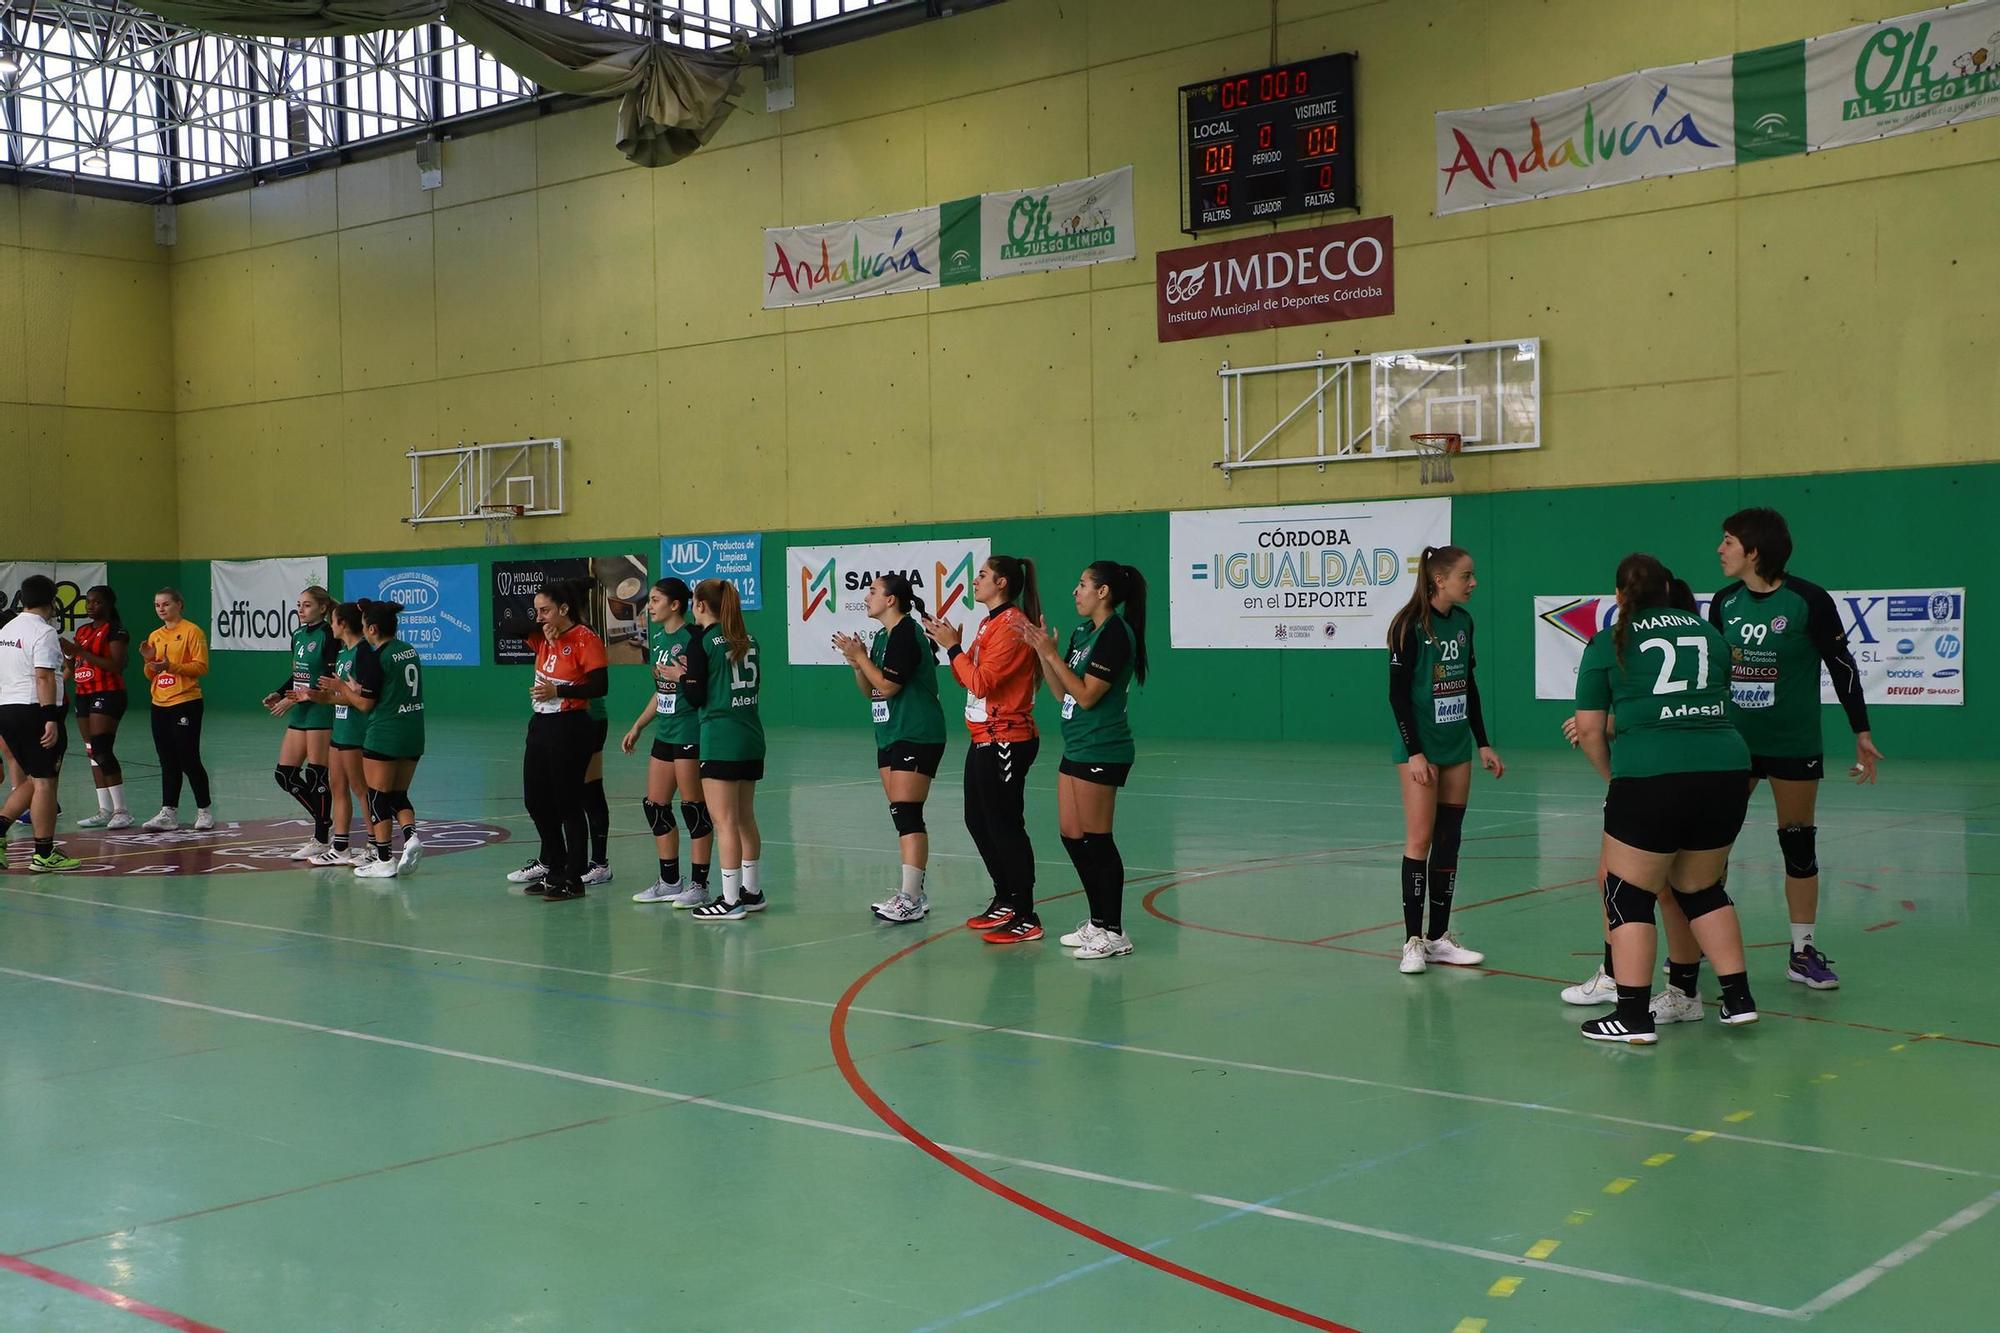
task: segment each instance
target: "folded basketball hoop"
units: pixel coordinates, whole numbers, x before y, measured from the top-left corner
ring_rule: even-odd
[[[1420,485],[1454,481],[1452,457],[1462,452],[1462,436],[1458,433],[1414,433],[1410,438],[1420,457]]]

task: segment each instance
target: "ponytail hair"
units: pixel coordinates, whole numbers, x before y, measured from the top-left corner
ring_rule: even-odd
[[[1415,626],[1426,640],[1432,636],[1434,609],[1432,603],[1436,581],[1470,555],[1466,549],[1453,545],[1439,547],[1424,546],[1419,558],[1416,585],[1410,598],[1397,612],[1391,622],[1388,643],[1392,650]]]
[[[333,609],[332,618],[337,628],[344,628],[357,634],[361,632],[363,621],[361,604],[349,602],[337,604]]]
[[[1670,571],[1656,557],[1645,553],[1633,553],[1624,558],[1618,566],[1615,582],[1620,604],[1619,618],[1613,632],[1616,658],[1622,670],[1629,625],[1632,618],[1646,610],[1670,605],[1671,585],[1674,581]]]
[[[1031,558],[1002,555],[992,555],[986,566],[1007,585],[1009,600],[1033,623],[1039,623],[1043,616],[1034,564]]]
[[[323,620],[334,606],[334,600],[328,589],[319,585],[310,585],[304,591],[304,595],[312,601],[319,609]]]
[[[1142,685],[1145,681],[1148,669],[1148,659],[1145,644],[1145,629],[1147,585],[1142,573],[1136,567],[1106,560],[1091,562],[1087,568],[1095,582],[1109,591],[1112,606],[1123,618],[1131,631],[1134,647],[1134,677]]]
[[[685,581],[677,577],[666,577],[655,582],[652,587],[673,603],[679,606],[684,614],[691,610],[692,602],[692,593]]]
[[[883,593],[894,601],[899,611],[906,615],[914,610],[918,615],[927,614],[927,609],[921,596],[915,590],[906,575],[891,571],[877,576],[877,581],[881,584]]]
[[[1698,600],[1690,586],[1686,581],[1675,576],[1671,571],[1667,570],[1668,588],[1666,605],[1698,617],[1700,613]]]
[[[123,630],[124,624],[118,608],[116,591],[108,585],[96,585],[88,589],[88,594],[98,596],[108,609],[108,623],[112,628]]]
[[[711,609],[722,632],[731,660],[740,664],[746,659],[751,646],[751,639],[743,618],[739,594],[732,581],[719,579],[707,579],[697,585],[694,591],[695,600]]]
[[[398,627],[398,614],[405,608],[399,603],[363,599],[359,604],[363,627],[372,627],[384,639],[394,638]]]

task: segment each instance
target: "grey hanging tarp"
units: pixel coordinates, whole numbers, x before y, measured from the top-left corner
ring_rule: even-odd
[[[733,108],[728,99],[737,90],[738,64],[733,58],[702,55],[676,46],[502,0],[154,0],[145,7],[166,19],[195,29],[244,36],[290,37],[355,35],[443,21],[470,43],[533,82],[557,92],[596,98],[620,96],[617,147],[631,162],[650,167],[671,164],[705,144]]]

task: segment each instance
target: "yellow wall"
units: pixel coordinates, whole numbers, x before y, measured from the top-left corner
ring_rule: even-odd
[[[448,142],[443,189],[423,193],[408,152],[185,206],[171,263],[171,402],[151,351],[136,395],[95,353],[72,362],[70,411],[156,426],[171,406],[180,464],[178,554],[193,557],[463,544],[469,531],[406,528],[409,446],[554,434],[571,441],[570,515],[522,534],[532,539],[1143,509],[1409,493],[1415,468],[1385,461],[1248,474],[1226,490],[1217,472],[1217,366],[1525,335],[1544,338],[1544,450],[1464,461],[1460,489],[1500,489],[1927,464],[1992,455],[2000,326],[1989,313],[2000,279],[2000,118],[1853,148],[1435,220],[1431,113],[1545,93],[1637,67],[1706,57],[1846,27],[1857,11],[1834,0],[1377,0],[1013,0],[992,9],[801,58],[795,111],[768,116],[754,78],[717,142],[679,167],[643,172],[614,154],[608,104]],[[1359,179],[1365,214],[1395,216],[1399,313],[1388,318],[1162,346],[1154,338],[1153,251],[1179,245],[1174,89],[1196,79],[1347,48],[1359,52]],[[1127,163],[1137,166],[1139,262],[783,313],[760,309],[761,227],[847,218],[1087,174]],[[145,310],[168,306],[149,261],[90,257],[93,293],[119,264],[149,277]],[[0,373],[21,379],[34,358],[0,347]],[[1253,428],[1276,410],[1268,382],[1253,404]],[[285,504],[321,485],[337,503]],[[139,334],[106,329],[122,358]]]
[[[6,519],[0,526],[0,558],[123,558],[174,554],[178,537],[167,252],[154,246],[151,207],[45,191],[0,187],[0,475],[7,477]],[[36,477],[42,490],[33,498],[16,490],[20,477]]]

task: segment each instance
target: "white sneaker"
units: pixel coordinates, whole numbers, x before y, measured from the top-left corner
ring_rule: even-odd
[[[290,854],[289,859],[296,861],[310,861],[323,853],[330,851],[330,844],[320,842],[316,840],[309,840]]]
[[[549,870],[537,860],[532,860],[519,869],[506,875],[507,881],[516,884],[536,883],[546,878]]]
[[[109,819],[104,826],[108,830],[118,830],[131,827],[134,822],[129,810],[121,809],[112,813]]]
[[[682,891],[682,886],[677,883],[671,884],[661,878],[647,888],[632,896],[632,901],[642,903],[672,902]]]
[[[193,827],[195,832],[204,832],[213,830],[216,822],[211,809],[198,809],[197,816]]]
[[[1088,945],[1101,930],[1087,919],[1080,923],[1075,931],[1060,936],[1058,941],[1061,946],[1074,949]]]
[[[144,830],[154,832],[167,832],[177,830],[179,826],[177,809],[173,807],[162,807],[158,813],[141,826]]]
[[[921,920],[927,915],[929,908],[927,894],[910,899],[899,892],[884,902],[873,905],[871,910],[878,919],[894,924],[911,923]]]
[[[353,864],[347,851],[337,851],[328,846],[310,858],[307,863],[316,868],[347,866]]]
[[[581,882],[587,886],[592,886],[604,884],[611,882],[614,874],[608,864],[596,863],[587,867],[586,871],[581,878]]]
[[[1651,999],[1649,1007],[1656,1025],[1683,1022],[1701,1022],[1704,1018],[1704,1007],[1698,998],[1689,996],[1673,986],[1669,986],[1656,993]]]
[[[1462,947],[1454,932],[1448,932],[1437,940],[1426,941],[1426,957],[1428,962],[1465,966],[1476,965],[1484,961],[1485,954]]]
[[[678,909],[693,909],[704,905],[711,900],[710,890],[705,886],[689,881],[678,894],[670,900],[673,906]]]
[[[1404,974],[1419,974],[1425,972],[1427,967],[1427,945],[1425,940],[1418,936],[1410,936],[1402,949],[1399,971]]]
[[[1585,981],[1563,989],[1560,994],[1563,1001],[1571,1005],[1588,1006],[1615,1003],[1617,998],[1615,981],[1601,966]]]
[[[356,866],[353,872],[356,878],[396,878],[400,870],[398,860],[393,857],[387,860],[370,860],[366,863]]]
[[[93,830],[107,827],[111,818],[111,813],[101,810],[97,813],[78,820],[75,828]]]
[[[1094,927],[1092,938],[1074,949],[1073,957],[1089,960],[1129,954],[1133,951],[1133,945],[1124,933]]]
[[[423,847],[418,837],[412,835],[407,837],[397,863],[400,874],[413,871],[418,865],[423,855]]]

